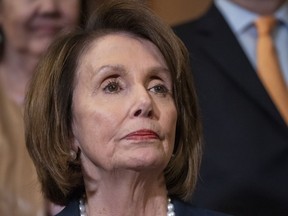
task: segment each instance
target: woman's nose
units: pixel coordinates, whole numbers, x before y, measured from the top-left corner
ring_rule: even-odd
[[[146,117],[151,118],[153,115],[153,101],[147,89],[143,88],[137,90],[137,94],[134,95],[134,102],[132,110],[132,116],[135,117]]]
[[[42,12],[51,13],[52,11],[52,13],[56,11],[57,9],[57,0],[43,0],[39,1],[40,5],[39,6],[41,7],[39,7],[41,11]]]

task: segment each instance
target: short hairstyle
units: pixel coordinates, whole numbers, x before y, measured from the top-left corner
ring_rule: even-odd
[[[169,26],[163,22],[145,4],[135,0],[117,0],[107,2],[100,6],[91,18],[86,27],[76,32],[65,35],[54,42],[40,62],[32,81],[26,100],[25,119],[27,148],[35,164],[44,195],[53,202],[62,205],[68,204],[69,200],[79,198],[84,192],[84,185],[79,156],[75,161],[71,161],[69,152],[73,138],[72,129],[72,99],[77,67],[82,55],[88,50],[91,43],[101,36],[120,32],[124,32],[150,41],[157,46],[164,57],[172,77],[173,87],[173,95],[178,115],[174,151],[173,155],[164,171],[167,189],[169,196],[176,196],[184,200],[188,199],[194,189],[197,178],[201,156],[201,132],[196,95],[191,73],[188,53],[182,42],[175,35]]]

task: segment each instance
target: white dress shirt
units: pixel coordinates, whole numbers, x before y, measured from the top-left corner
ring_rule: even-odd
[[[256,69],[256,52],[257,32],[256,28],[254,24],[255,20],[259,17],[259,15],[242,7],[235,3],[229,0],[215,0],[215,4],[222,14],[227,22],[231,29],[234,33],[247,56],[254,68]],[[288,2],[287,2],[277,10],[274,15],[279,22],[272,35],[275,45],[276,50],[278,54],[280,66],[282,70],[285,81],[288,87]]]

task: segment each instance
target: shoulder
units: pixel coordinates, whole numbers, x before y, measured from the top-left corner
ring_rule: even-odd
[[[187,216],[228,216],[230,215],[226,214],[209,210],[205,209],[202,209],[194,207],[190,204],[186,202],[184,202],[178,199],[172,199],[172,203],[174,204],[175,212],[176,215]]]
[[[80,214],[79,208],[79,204],[77,200],[73,200],[75,201],[72,201],[60,212],[56,215],[54,216],[79,216]]]
[[[217,30],[218,25],[223,25],[223,23],[225,23],[224,19],[222,15],[216,6],[212,3],[202,15],[200,16],[176,25],[172,27],[175,33],[181,37],[185,37],[188,33],[188,36],[191,40],[191,35],[195,36],[195,34],[200,34],[202,37],[202,34],[206,35],[206,32],[210,32],[212,30]]]

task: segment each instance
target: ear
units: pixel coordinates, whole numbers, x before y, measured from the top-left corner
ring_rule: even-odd
[[[71,150],[75,151],[77,153],[79,151],[80,147],[80,142],[79,144],[77,133],[78,135],[77,130],[78,132],[77,127],[76,125],[75,125],[73,121],[72,122],[72,140],[71,138],[70,146]]]
[[[76,137],[75,139],[74,135],[70,142],[70,150],[69,155],[70,153],[70,159],[71,161],[75,161],[79,155],[80,150],[80,146],[78,141]]]
[[[77,153],[79,151],[80,147],[79,141],[74,137],[72,141],[70,146],[71,150],[75,151]]]

